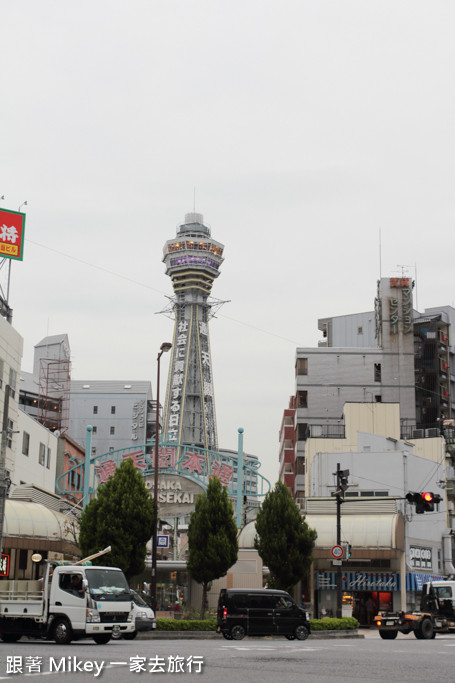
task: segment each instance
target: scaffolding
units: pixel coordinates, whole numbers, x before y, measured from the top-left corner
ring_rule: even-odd
[[[57,430],[61,433],[69,428],[70,385],[71,377],[70,373],[71,367],[71,360],[45,359],[40,360],[39,384],[38,389],[38,410],[37,421],[54,433]]]

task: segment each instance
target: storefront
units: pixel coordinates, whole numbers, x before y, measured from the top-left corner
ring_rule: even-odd
[[[393,610],[394,593],[400,593],[400,577],[398,573],[383,573],[342,571],[342,616],[353,616],[363,625],[372,625],[374,616],[381,610]],[[315,608],[319,617],[328,616],[336,616],[336,572],[316,572]]]

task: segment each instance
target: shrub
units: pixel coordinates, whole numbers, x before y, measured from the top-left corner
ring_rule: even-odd
[[[157,620],[157,630],[162,631],[216,631],[216,619],[214,618],[202,620],[190,619],[192,620],[178,619],[179,620],[158,618]]]
[[[358,628],[360,624],[354,617],[342,617],[341,619],[333,618],[329,618],[315,619],[311,620],[311,630],[314,631],[341,630],[354,630]]]
[[[195,619],[175,619],[157,618],[157,630],[162,631],[216,631],[216,618],[204,619],[205,620]],[[344,617],[340,619],[334,618],[312,619],[310,623],[312,631],[350,630],[356,630],[359,626],[359,622],[354,617]]]

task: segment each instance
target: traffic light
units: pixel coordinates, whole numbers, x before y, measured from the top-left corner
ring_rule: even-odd
[[[408,502],[415,505],[417,514],[422,514],[425,512],[430,512],[434,511],[434,505],[440,503],[442,499],[440,495],[429,492],[410,492],[405,496]]]
[[[347,543],[346,542],[345,551],[345,557],[346,559],[350,559],[351,555],[351,544]]]
[[[439,503],[442,499],[440,495],[429,492],[422,492],[422,498],[424,507],[424,511],[434,511],[435,505]]]
[[[348,477],[350,472],[348,468],[345,470],[337,470],[336,474],[337,476],[337,489],[335,493],[336,496],[340,496],[344,499],[344,493],[349,486],[348,481]]]

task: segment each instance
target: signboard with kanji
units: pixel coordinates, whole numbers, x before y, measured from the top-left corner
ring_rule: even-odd
[[[25,224],[25,214],[20,212],[8,210],[0,209],[0,258],[8,258],[18,260],[23,260],[23,255]]]
[[[1,555],[0,562],[0,576],[9,576],[10,555],[2,553]]]

